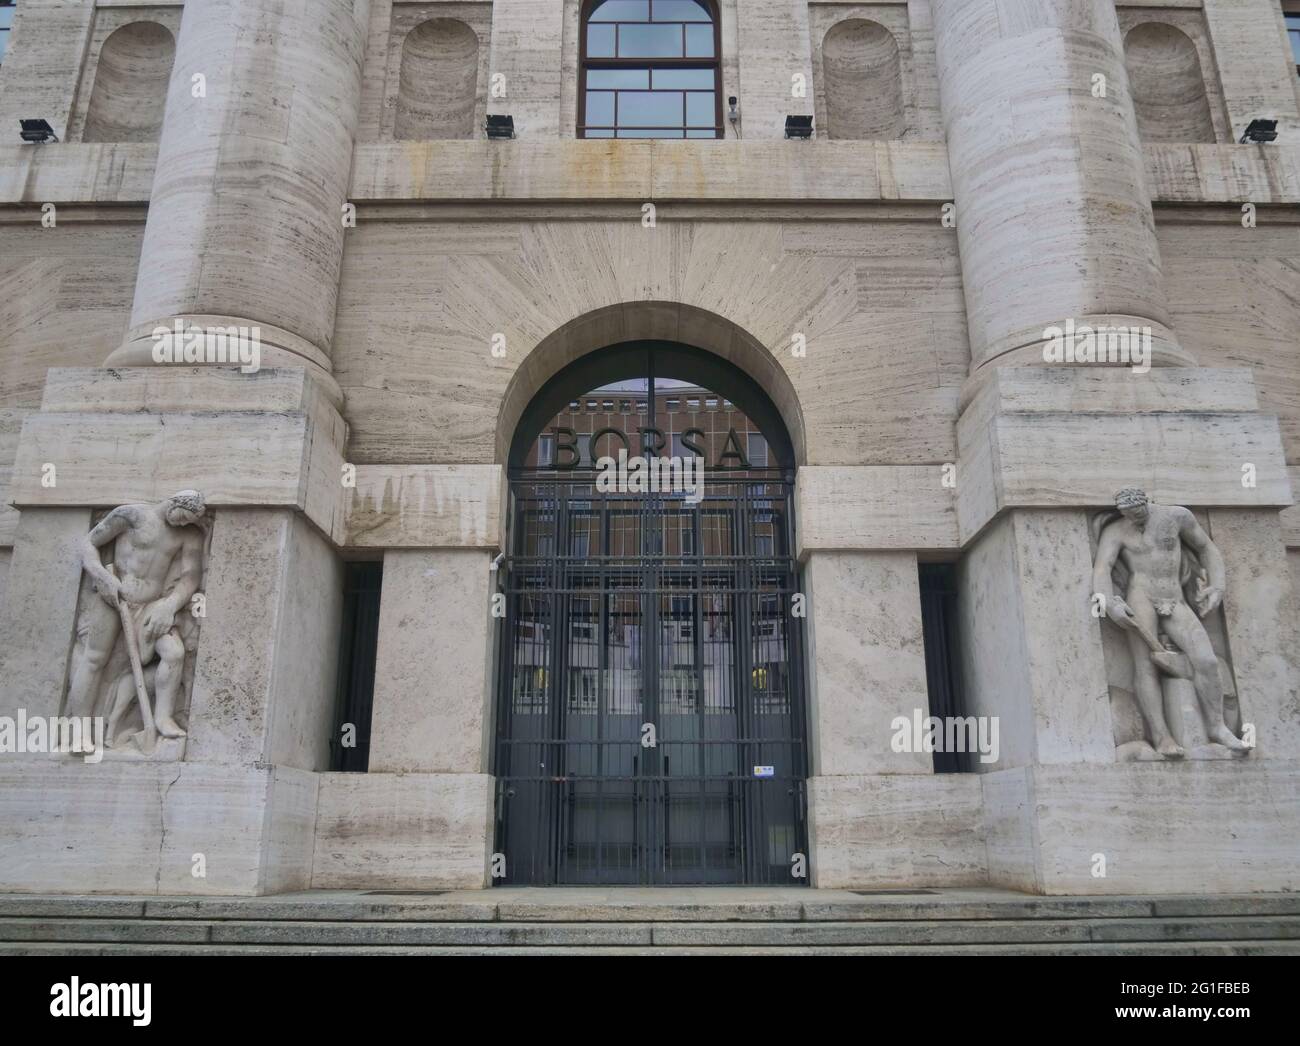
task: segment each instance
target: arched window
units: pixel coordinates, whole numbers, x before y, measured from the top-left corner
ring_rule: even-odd
[[[719,20],[713,0],[587,0],[581,35],[578,135],[587,138],[723,138],[721,96]]]

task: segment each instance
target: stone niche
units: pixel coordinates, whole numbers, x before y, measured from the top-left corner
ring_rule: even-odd
[[[1163,761],[1142,715],[1137,695],[1134,655],[1126,630],[1105,616],[1100,617],[1103,652],[1110,701],[1117,762]],[[1186,755],[1178,757],[1192,760],[1231,759],[1244,755],[1207,738],[1207,726],[1200,707],[1189,660],[1170,639],[1163,627],[1164,618],[1160,618],[1155,638],[1167,653],[1156,655],[1163,666],[1158,675],[1163,701],[1163,715],[1170,734]],[[1222,603],[1199,619],[1215,656],[1222,693],[1222,717],[1232,735],[1243,736],[1243,718],[1231,658]],[[1203,571],[1193,552],[1183,545],[1183,586],[1190,604],[1194,599],[1195,586],[1203,580]],[[1109,510],[1094,514],[1089,521],[1094,562],[1103,530],[1118,519],[1118,512]],[[1130,583],[1129,571],[1121,561],[1111,571],[1115,594],[1125,594]],[[1193,513],[1203,530],[1208,530],[1204,512]]]
[[[175,692],[169,713],[181,736],[168,736],[156,728],[147,730],[138,692],[135,671],[123,628],[118,625],[110,647],[102,639],[95,643],[91,635],[112,616],[88,571],[83,570],[78,594],[74,640],[69,665],[69,682],[62,701],[61,714],[103,718],[104,760],[168,762],[183,760],[197,652],[212,533],[211,515],[204,510],[197,523],[184,528],[201,551],[201,565],[187,563],[179,552],[164,564],[149,567],[160,571],[161,593],[164,598],[183,584],[194,590],[172,620],[171,629],[142,651],[139,631],[136,636],[136,650],[152,715],[159,715],[159,672],[179,672],[179,684],[169,684]],[[109,652],[86,704],[73,708],[72,690],[76,686],[78,668],[86,664],[91,644]],[[99,546],[100,563],[117,574],[114,562],[117,546],[128,535],[121,535]],[[92,518],[92,537],[112,514],[124,511],[120,508],[96,513]],[[125,615],[140,623],[148,607],[124,603]],[[146,515],[170,503],[159,506],[125,506]]]

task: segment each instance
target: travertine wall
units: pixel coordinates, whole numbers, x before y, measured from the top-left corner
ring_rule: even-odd
[[[1264,208],[1258,211],[1255,228],[1243,227],[1241,208],[1223,208],[1157,212],[1157,229],[1171,314],[1182,342],[1205,367],[1252,367],[1262,407],[1278,416],[1288,462],[1300,464],[1300,297],[1297,293],[1300,268],[1300,209]]]
[[[188,6],[24,0],[0,82],[0,130],[29,115],[48,118],[65,142],[32,148],[0,140],[0,705],[53,711],[63,689],[78,570],[69,550],[97,507],[201,484],[216,508],[214,568],[193,704],[196,727],[185,765],[113,770],[111,804],[85,768],[6,767],[5,810],[57,809],[80,847],[43,866],[39,833],[9,832],[0,883],[78,889],[88,855],[104,867],[101,889],[223,892],[399,883],[416,889],[483,883],[492,809],[487,762],[490,622],[464,619],[438,582],[478,606],[502,532],[503,450],[530,395],[574,355],[633,337],[680,338],[736,362],[770,393],[796,444],[801,552],[811,581],[817,773],[808,787],[818,885],[1005,883],[1043,891],[1274,888],[1290,874],[1276,851],[1295,777],[1276,765],[1295,752],[1296,695],[1284,563],[1300,577],[1300,509],[1276,517],[1300,475],[1300,163],[1298,95],[1275,0],[1208,0],[1162,7],[1097,0],[721,1],[724,94],[738,94],[743,118],[723,142],[574,142],[578,0],[298,0],[205,0]],[[1114,768],[1101,651],[1086,613],[1086,507],[1104,503],[1119,481],[1146,483],[1158,498],[1205,504],[1231,560],[1228,623],[1245,700],[1262,707],[1260,766],[1188,769],[1171,790],[1163,767]],[[964,624],[973,710],[1003,718],[1002,761],[980,776],[930,775],[926,758],[887,751],[889,716],[924,704],[916,552],[965,557]],[[325,775],[343,552],[389,556],[381,648],[373,775]],[[898,40],[902,128],[897,141],[782,141],[785,115],[825,112],[825,31],[852,17],[880,21]],[[181,32],[161,143],[83,144],[101,45],[115,26],[147,16]],[[1122,31],[1152,19],[1185,30],[1196,47],[1214,142],[1141,144],[1129,94]],[[454,141],[395,141],[404,31],[437,16],[462,19],[478,36],[472,114],[465,91]],[[140,353],[110,357],[136,328],[194,312],[250,319],[284,352],[260,376],[133,369]],[[1176,368],[1145,378],[1034,367],[1044,323],[1116,314],[1151,323]],[[1186,831],[1212,858],[1170,880],[1148,855],[1152,817]],[[187,855],[228,822],[238,830],[212,880],[189,881]],[[1276,146],[1234,145],[1246,122],[1261,115],[1280,119]],[[513,114],[520,139],[487,143],[479,130],[485,110]],[[1111,846],[1122,870],[1102,886],[1088,881],[1087,857]],[[1026,367],[968,384],[970,371],[1015,355]],[[462,678],[440,681],[418,663],[431,650]],[[1258,489],[1239,484],[1241,460],[1261,466]],[[41,485],[40,466],[59,456],[60,486]],[[1250,859],[1252,874],[1230,883],[1221,869]],[[206,105],[189,92],[194,72],[208,75]],[[354,489],[337,483],[343,461],[359,466]],[[961,463],[957,489],[940,482],[945,462]],[[1088,92],[1093,73],[1109,77],[1106,98]],[[339,221],[344,201],[358,206],[355,229]],[[41,227],[43,204],[57,205],[58,225]],[[1134,816],[1107,835],[1116,806]],[[1096,448],[1100,431],[1129,456]]]
[[[351,230],[344,262],[333,369],[347,399],[351,459],[360,462],[491,462],[498,459],[497,434],[503,394],[514,372],[544,338],[579,317],[622,302],[683,303],[724,318],[756,339],[787,374],[805,414],[808,464],[915,464],[948,461],[955,452],[953,423],[958,392],[966,374],[965,322],[954,235],[926,211],[878,210],[869,222],[836,221],[834,211],[761,221],[753,208],[698,221],[677,219],[666,205],[655,228],[642,227],[640,206],[624,207],[618,220],[545,222],[380,221]],[[507,356],[498,360],[489,351],[496,331],[506,337]],[[807,356],[798,359],[791,352],[797,332],[807,338]]]

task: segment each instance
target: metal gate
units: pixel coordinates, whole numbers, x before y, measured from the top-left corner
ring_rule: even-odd
[[[806,844],[806,757],[800,601],[795,601],[791,475],[778,470],[746,469],[742,474],[712,473],[697,504],[679,495],[598,493],[588,472],[522,471],[511,480],[511,551],[497,578],[505,600],[496,715],[496,849],[504,858],[503,884],[799,884]]]

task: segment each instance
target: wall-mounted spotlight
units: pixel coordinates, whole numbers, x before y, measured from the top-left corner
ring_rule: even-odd
[[[1253,119],[1246,128],[1238,144],[1256,143],[1260,144],[1274,141],[1278,137],[1276,129],[1278,120]]]
[[[20,137],[25,142],[38,144],[51,141],[58,142],[58,138],[50,124],[45,119],[39,118],[33,119],[20,119]]]
[[[813,117],[809,115],[787,115],[785,125],[785,138],[790,139],[808,139],[812,137],[813,129]]]
[[[515,138],[513,115],[490,115],[486,115],[486,134],[489,139],[511,139]]]

